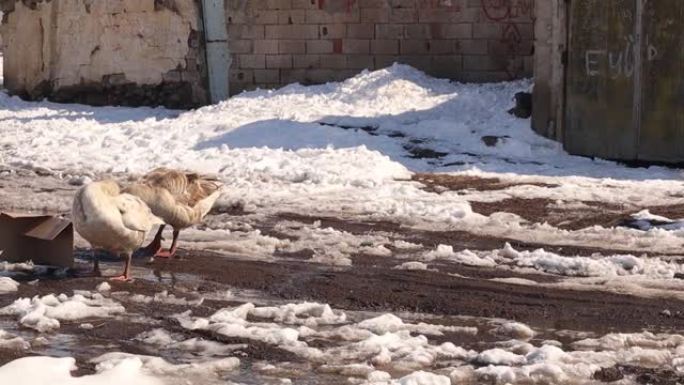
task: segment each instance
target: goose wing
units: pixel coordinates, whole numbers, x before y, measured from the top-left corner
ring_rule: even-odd
[[[188,189],[188,205],[194,207],[199,203],[214,195],[221,190],[223,184],[218,179],[200,176],[196,174],[188,175],[189,184]]]
[[[152,187],[166,189],[177,203],[193,207],[199,202],[211,196],[221,188],[222,184],[218,179],[191,172],[187,172],[165,168],[157,168],[143,177],[142,182]]]
[[[155,225],[164,223],[161,219],[153,215],[149,207],[139,198],[133,195],[124,193],[117,197],[117,207],[121,215],[124,226],[130,230],[146,232],[150,231]]]
[[[157,168],[144,176],[142,179],[142,183],[152,187],[167,190],[176,201],[182,203],[187,204],[190,198],[190,195],[188,189],[189,183],[186,173],[176,170],[165,168]]]

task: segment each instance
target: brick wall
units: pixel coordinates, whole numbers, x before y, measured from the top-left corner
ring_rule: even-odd
[[[470,82],[498,81],[531,76],[532,69],[534,0],[227,0],[226,11],[233,64],[231,70],[231,94],[256,87],[271,88],[294,82],[309,84],[340,80],[354,75],[364,69],[379,69],[397,62],[409,64],[435,76]]]

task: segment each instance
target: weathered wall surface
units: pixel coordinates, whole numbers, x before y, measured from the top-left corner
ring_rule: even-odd
[[[3,0],[4,21],[1,30],[5,62],[5,87],[12,92],[31,99],[47,97],[59,102],[80,102],[90,104],[154,105],[184,108],[206,103],[206,84],[200,25],[200,9],[195,1],[153,0],[76,0],[26,1]]]
[[[540,134],[559,141],[562,140],[564,122],[563,115],[565,68],[563,62],[563,55],[567,48],[567,30],[566,26],[567,14],[567,4],[565,0],[546,0],[537,2],[535,9],[535,36],[534,71],[535,84],[533,94],[533,108],[532,126],[534,130]]]
[[[309,84],[342,79],[353,75],[364,69],[376,69],[386,67],[396,61],[412,65],[432,75],[463,81],[496,81],[532,76],[534,0],[227,0],[226,17],[229,24],[230,49],[233,55],[233,67],[231,71],[231,93],[258,87],[273,87],[294,82]]]

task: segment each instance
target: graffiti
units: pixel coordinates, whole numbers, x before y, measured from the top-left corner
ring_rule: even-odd
[[[502,53],[500,59],[506,63],[505,68],[506,73],[512,79],[518,77],[525,72],[524,63],[520,56],[525,47],[523,35],[517,22],[523,21],[520,19],[532,19],[534,15],[534,0],[481,0],[482,14],[485,20],[491,22],[501,24],[501,34],[500,41],[502,49]]]
[[[418,5],[421,8],[442,8],[450,10],[448,11],[458,12],[462,12],[462,7],[458,0],[419,0]],[[390,4],[393,2],[390,0]]]
[[[605,50],[586,50],[584,59],[586,75],[590,77],[601,76],[602,72],[601,70],[607,68],[607,74],[613,79],[624,77],[631,78],[634,74],[635,64],[635,53],[638,49],[633,34],[625,37],[624,48],[615,51]],[[650,43],[648,35],[646,38],[646,60],[651,61],[657,60],[658,50],[654,45]]]
[[[526,17],[533,17],[534,5],[533,0],[482,0],[482,7],[485,18],[490,21],[497,22],[509,21],[517,18]]]

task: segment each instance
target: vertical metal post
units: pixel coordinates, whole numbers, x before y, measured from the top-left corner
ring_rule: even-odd
[[[208,71],[210,99],[212,103],[217,103],[229,97],[229,74],[231,62],[230,54],[228,46],[228,38],[227,27],[225,19],[225,9],[224,0],[202,0],[203,19],[206,48],[206,54]]]
[[[646,0],[636,0],[636,10],[635,21],[634,42],[633,53],[634,57],[633,98],[633,110],[632,123],[635,130],[635,159],[639,158],[640,137],[642,121],[642,98],[643,88],[642,77],[643,73],[644,31],[643,27],[644,17],[644,5]]]

